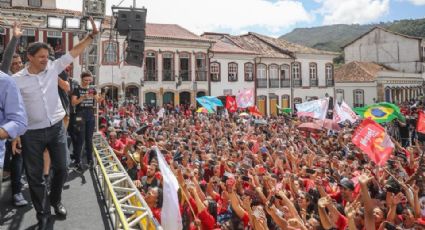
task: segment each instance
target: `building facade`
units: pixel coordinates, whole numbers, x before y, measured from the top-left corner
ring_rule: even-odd
[[[336,99],[339,103],[343,100],[349,105],[353,107],[361,107],[383,101],[394,103],[396,104],[418,98],[423,91],[422,88],[423,79],[419,74],[398,72],[394,69],[370,62],[361,62],[353,61],[335,70],[335,82],[336,80],[335,93]]]
[[[336,79],[335,93],[338,101],[345,100],[350,106],[357,107],[384,101],[398,104],[418,97],[424,92],[423,85],[425,74],[425,44],[423,39],[393,32],[380,27],[376,27],[344,46],[345,64],[335,71]]]
[[[400,72],[413,73],[417,73],[421,74],[425,72],[425,40],[421,38],[409,36],[402,34],[396,33],[380,27],[376,27],[364,34],[345,46],[344,51],[346,64],[352,61],[368,62],[372,62],[390,67]]]
[[[110,17],[104,19],[101,36],[95,42],[96,46],[88,50],[86,54],[74,61],[73,78],[79,80],[79,75],[84,71],[96,72],[96,80],[100,89],[104,90],[109,98],[131,101],[141,104],[160,106],[167,104],[195,104],[195,98],[204,95],[222,96],[229,95],[235,96],[241,89],[255,88],[256,103],[262,113],[272,115],[277,113],[276,105],[292,108],[294,104],[317,98],[328,97],[334,98],[334,83],[332,59],[337,55],[334,53],[317,50],[254,33],[237,36],[215,33],[209,33],[199,36],[178,25],[147,23],[143,67],[127,65],[125,59],[127,44],[124,37],[118,36],[110,28]],[[82,18],[81,12],[57,9],[54,0],[31,1],[21,0],[18,1],[0,1],[2,8],[0,16],[0,53],[2,53],[11,36],[11,26],[16,19],[22,21],[25,32],[18,46],[18,52],[25,61],[27,45],[32,42],[41,41],[49,43],[58,57],[72,48],[86,33],[84,28],[76,30],[49,28],[47,21],[51,15],[63,19],[67,17]],[[96,65],[87,65],[87,63],[99,63]]]

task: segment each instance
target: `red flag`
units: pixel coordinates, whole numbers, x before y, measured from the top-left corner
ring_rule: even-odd
[[[353,143],[369,156],[370,159],[380,166],[384,165],[391,155],[394,149],[394,145],[390,138],[386,133],[383,127],[371,119],[369,118],[363,121],[356,129],[353,135],[352,140]]]
[[[228,111],[228,112],[232,113],[236,112],[238,107],[237,108],[237,104],[235,98],[231,96],[226,96],[226,108]]]
[[[425,135],[425,113],[422,111],[418,111],[418,115],[417,128],[417,132],[424,133]]]
[[[252,107],[248,107],[249,113],[253,115],[254,116],[261,117],[263,116],[261,112],[258,110],[257,106],[250,106]]]

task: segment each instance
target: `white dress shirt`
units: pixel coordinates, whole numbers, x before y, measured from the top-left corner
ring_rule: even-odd
[[[58,92],[58,75],[73,61],[73,57],[68,53],[54,61],[49,61],[45,70],[37,74],[30,74],[28,71],[28,66],[14,75],[13,76],[20,91],[23,99],[28,117],[28,130],[40,129],[49,127],[57,123],[63,119],[65,115],[65,112],[61,103]]]

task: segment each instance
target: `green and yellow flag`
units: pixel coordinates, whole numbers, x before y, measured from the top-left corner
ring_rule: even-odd
[[[277,103],[276,106],[277,108],[280,112],[288,114],[292,113],[292,109],[290,108],[284,108],[280,107]]]
[[[400,109],[399,107],[393,104],[386,102],[383,102],[375,104],[364,107],[358,107],[353,109],[358,115],[365,119],[370,118],[378,123],[390,122],[391,121],[395,119],[399,119],[400,121],[404,122],[405,120],[404,116],[401,114]]]

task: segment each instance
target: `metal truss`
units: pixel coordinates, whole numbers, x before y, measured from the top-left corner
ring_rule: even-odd
[[[94,151],[96,159],[95,170],[103,195],[104,199],[115,229],[121,229],[125,230],[130,229],[157,229],[162,230],[162,228],[154,218],[150,209],[129,176],[119,160],[106,140],[99,134],[95,134],[93,138]]]

